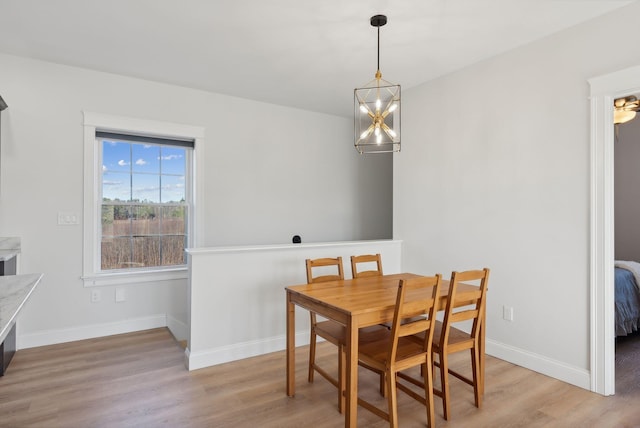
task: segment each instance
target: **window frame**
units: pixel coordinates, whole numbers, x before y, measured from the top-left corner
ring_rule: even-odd
[[[203,228],[199,220],[203,218],[204,196],[203,164],[204,128],[167,122],[132,118],[85,111],[83,115],[84,141],[84,195],[83,218],[83,279],[85,287],[161,281],[188,278],[187,265],[160,267],[150,267],[146,269],[105,271],[101,270],[100,250],[101,236],[100,214],[101,210],[101,172],[102,152],[96,137],[96,130],[102,131],[182,140],[189,139],[194,141],[194,147],[191,154],[193,159],[187,168],[191,168],[191,195],[192,207],[188,216],[189,248],[202,246]]]

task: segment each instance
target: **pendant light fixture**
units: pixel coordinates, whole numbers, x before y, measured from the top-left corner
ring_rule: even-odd
[[[376,15],[370,18],[371,26],[376,27],[378,32],[377,69],[374,79],[362,87],[354,89],[355,146],[359,153],[383,153],[400,151],[400,106],[401,90],[400,85],[393,84],[383,79],[380,69],[380,27],[387,23],[387,17],[383,15]]]

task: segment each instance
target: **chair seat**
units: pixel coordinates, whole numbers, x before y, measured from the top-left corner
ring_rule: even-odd
[[[390,342],[393,340],[392,332],[382,327],[379,331],[367,338],[366,336],[359,341],[359,358],[366,364],[378,369],[383,370],[388,363]],[[423,344],[411,339],[407,337],[400,337],[398,340],[396,357],[396,361],[405,360],[408,358],[424,353]]]
[[[453,326],[450,327],[448,342],[448,346],[455,349],[462,349],[469,348],[473,347],[474,342],[472,337],[470,337],[469,333],[460,330]],[[435,325],[433,344],[434,351],[439,349],[439,344],[443,326],[442,322],[436,320],[436,327]]]
[[[344,344],[346,335],[345,334],[345,327],[337,322],[330,320],[325,321],[321,321],[316,324],[315,329],[316,334],[336,345]]]
[[[322,321],[317,323],[315,328],[316,334],[337,345],[344,344],[346,341],[346,327],[340,323],[330,320]],[[369,342],[378,340],[385,331],[388,332],[387,328],[377,325],[372,326],[359,329],[359,340],[362,342]]]
[[[468,344],[471,348],[473,344],[473,340],[468,333],[451,326],[449,334],[449,346],[452,346],[456,347]],[[439,348],[440,337],[441,337],[443,325],[441,321],[436,321],[433,339],[433,347],[434,351]],[[419,333],[410,337],[414,342],[421,343],[424,338],[424,333]]]

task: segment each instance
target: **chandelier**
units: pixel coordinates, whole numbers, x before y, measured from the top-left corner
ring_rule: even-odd
[[[400,106],[401,90],[400,85],[393,84],[383,79],[380,70],[380,27],[387,23],[387,17],[383,15],[376,15],[370,18],[371,26],[376,27],[378,32],[377,69],[374,79],[362,87],[354,89],[354,104],[355,146],[359,153],[383,153],[400,151]]]

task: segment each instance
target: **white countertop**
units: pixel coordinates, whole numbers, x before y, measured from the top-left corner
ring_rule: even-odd
[[[4,341],[12,326],[12,325],[20,311],[41,279],[44,274],[26,274],[18,275],[0,276],[0,342]]]

